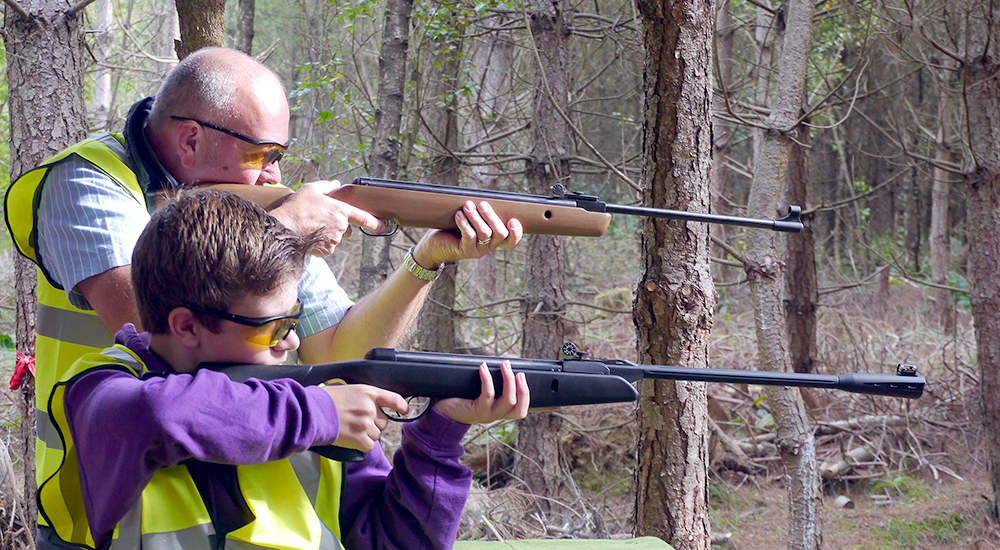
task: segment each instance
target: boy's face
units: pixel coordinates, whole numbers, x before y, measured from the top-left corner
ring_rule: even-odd
[[[258,328],[243,325],[230,320],[220,319],[217,333],[203,334],[203,351],[207,356],[202,358],[202,362],[219,362],[257,364],[281,364],[286,360],[287,352],[298,348],[299,340],[294,330],[272,347],[268,342],[275,329],[275,323],[282,323],[277,321]],[[292,313],[298,303],[296,283],[292,282],[282,285],[272,293],[262,296],[245,296],[231,305],[227,313],[248,318],[262,318],[286,315]]]

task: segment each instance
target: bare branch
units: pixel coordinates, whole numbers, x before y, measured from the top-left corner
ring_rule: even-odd
[[[16,0],[4,0],[5,3],[15,12],[25,20],[30,20],[31,16],[18,4]]]
[[[82,0],[67,11],[65,15],[68,16],[73,16],[84,9],[90,4],[96,0]],[[4,0],[9,2],[14,0]]]

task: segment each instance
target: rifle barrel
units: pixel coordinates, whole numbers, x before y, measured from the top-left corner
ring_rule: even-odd
[[[770,220],[723,215],[642,207],[625,205],[608,204],[604,207],[606,212],[658,218],[677,219],[699,222],[724,224],[767,229],[784,232],[799,232],[804,228],[799,216],[801,209],[798,205],[790,205],[788,214],[780,219]]]
[[[670,380],[683,380],[722,383],[739,383],[771,386],[808,387],[824,389],[833,389],[856,393],[916,399],[922,395],[925,384],[924,376],[915,374],[851,373],[839,375],[831,375],[804,373],[791,373],[764,371],[750,371],[730,369],[712,369],[685,367],[650,365],[638,365],[624,362],[609,365],[610,372],[633,382],[642,378]]]

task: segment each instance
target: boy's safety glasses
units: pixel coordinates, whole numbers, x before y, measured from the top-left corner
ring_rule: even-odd
[[[197,119],[185,117],[171,116],[172,119],[182,121],[193,121],[202,126],[230,135],[255,146],[245,150],[241,162],[241,167],[252,169],[262,169],[280,160],[288,149],[288,144],[282,144],[271,141],[257,139],[232,130]]]
[[[264,317],[247,317],[186,304],[182,305],[196,314],[207,315],[218,319],[225,320],[256,329],[247,332],[246,339],[249,343],[270,347],[274,347],[284,340],[291,331],[295,329],[302,314],[301,307],[301,301],[297,300],[295,305],[290,313],[283,315]]]

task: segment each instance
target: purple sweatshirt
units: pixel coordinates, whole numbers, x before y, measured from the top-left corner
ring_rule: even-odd
[[[327,393],[318,387],[305,387],[291,380],[231,382],[225,374],[206,370],[177,375],[148,349],[148,334],[137,334],[132,325],[126,325],[115,339],[139,355],[150,371],[170,374],[141,380],[120,370],[98,370],[77,378],[65,391],[65,410],[77,451],[83,495],[90,525],[99,546],[108,541],[114,527],[134,504],[158,468],[174,466],[187,459],[230,464],[256,464],[284,458],[315,445],[329,445],[338,438],[339,424],[335,405]],[[451,548],[471,482],[471,472],[457,460],[464,452],[461,441],[469,426],[451,420],[433,410],[424,417],[404,427],[402,444],[391,466],[378,444],[363,462],[348,464],[342,491],[341,530],[344,544],[353,550]]]

